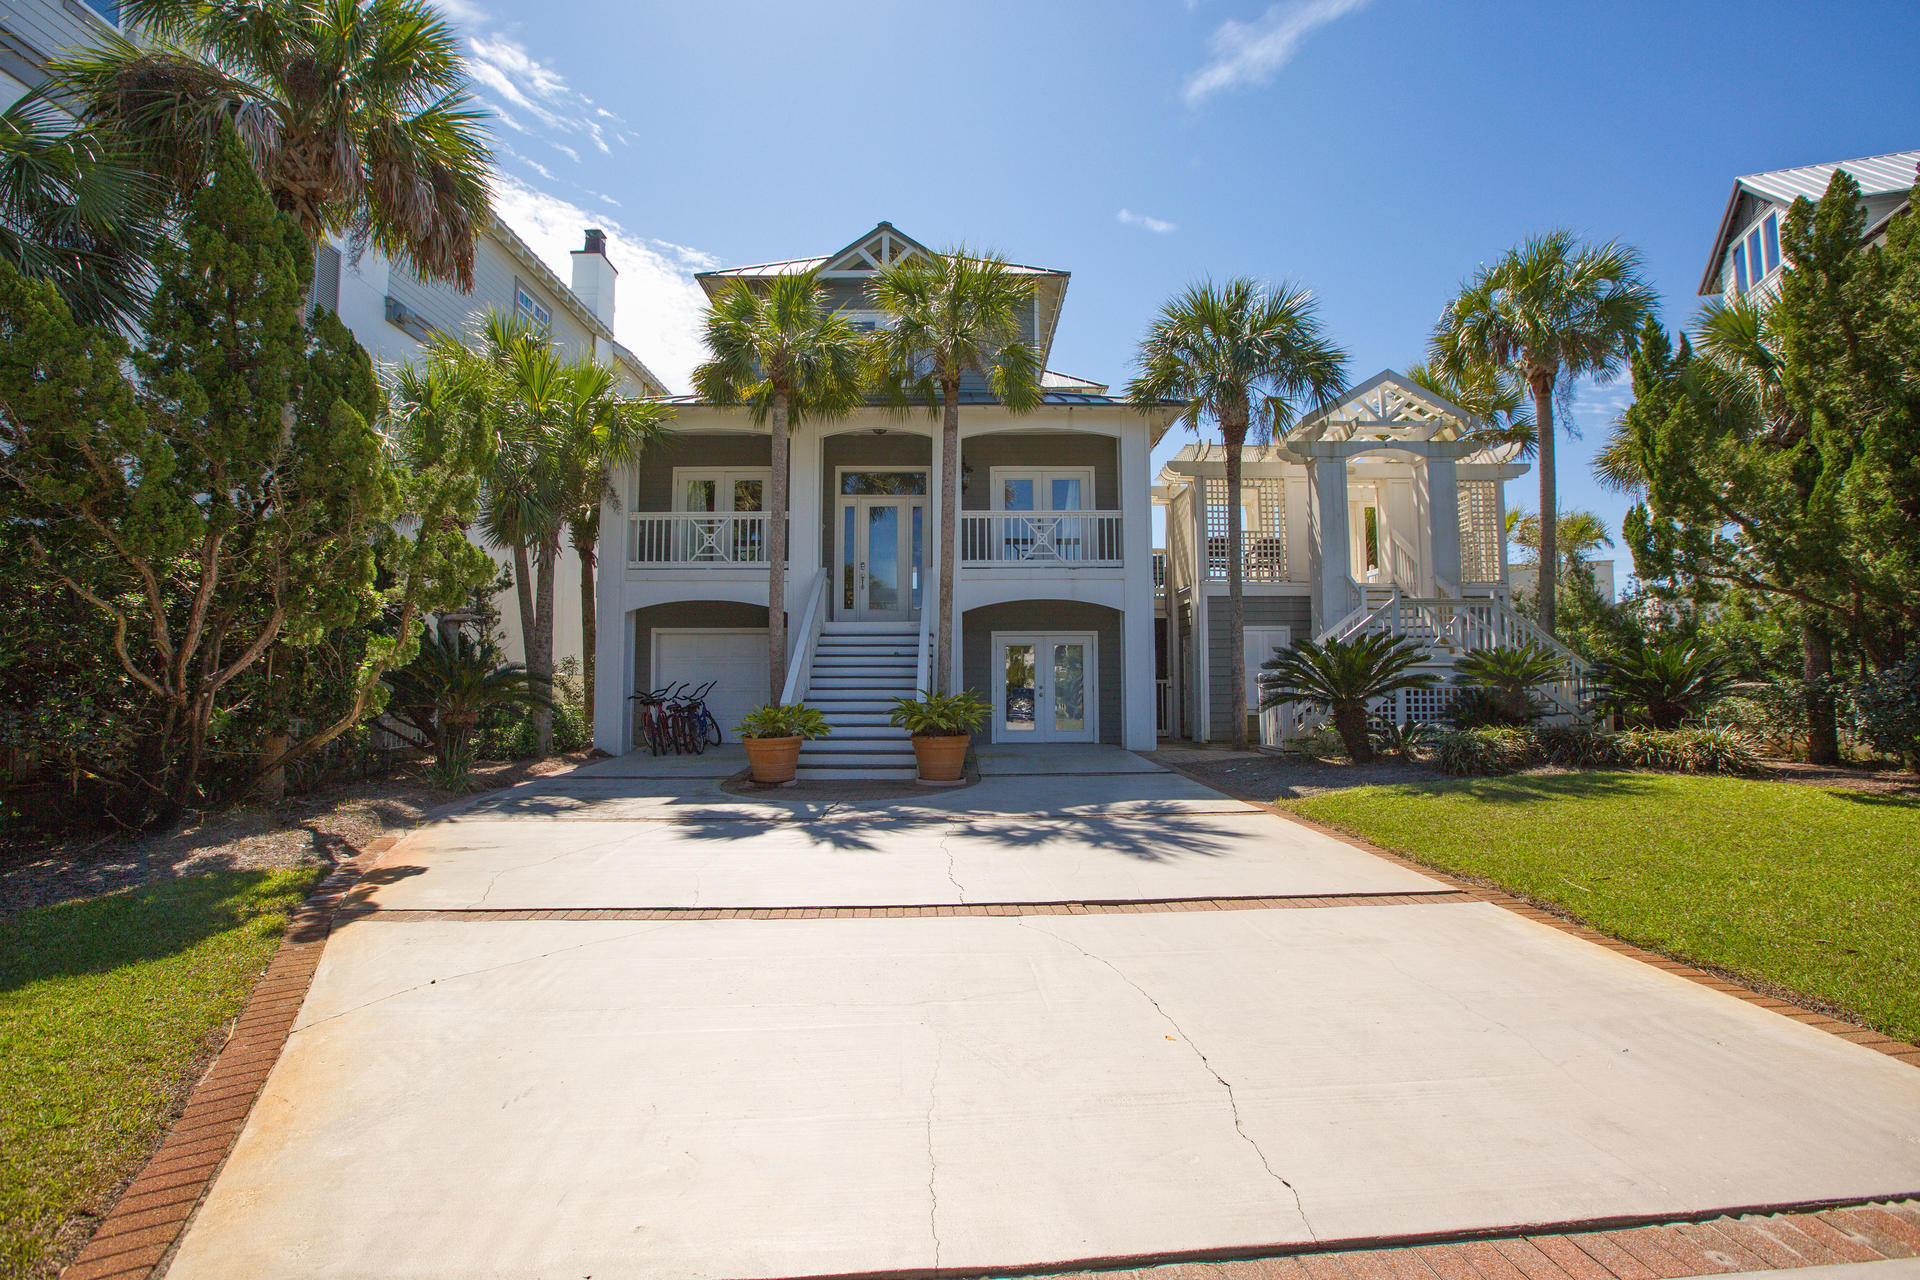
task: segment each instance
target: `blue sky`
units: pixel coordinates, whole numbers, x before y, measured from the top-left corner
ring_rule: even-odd
[[[443,5],[465,32],[479,96],[499,113],[500,212],[562,271],[584,225],[606,226],[620,270],[619,335],[678,387],[697,358],[695,269],[830,252],[883,218],[935,247],[962,241],[1073,273],[1052,365],[1118,385],[1157,306],[1194,276],[1247,274],[1311,286],[1357,380],[1420,358],[1434,318],[1465,275],[1515,242],[1554,225],[1638,246],[1669,323],[1686,323],[1709,245],[1735,174],[1920,147],[1920,6],[1890,3],[1765,3],[1370,0],[1128,0],[1105,3],[633,3],[454,0]],[[1626,396],[1626,383],[1577,391],[1572,417],[1583,438],[1562,445],[1561,505],[1596,508],[1616,531],[1624,503],[1593,485],[1586,461]],[[1532,476],[1510,485],[1510,501],[1532,507]]]

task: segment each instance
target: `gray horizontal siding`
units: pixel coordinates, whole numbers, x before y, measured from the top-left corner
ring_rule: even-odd
[[[504,245],[490,235],[481,235],[476,244],[473,288],[470,294],[447,282],[424,282],[415,278],[408,267],[395,262],[389,277],[388,293],[435,328],[450,334],[463,335],[491,309],[509,315],[514,311],[516,279],[553,314],[553,337],[568,354],[578,354],[591,349],[591,335],[553,292],[515,260]]]
[[[962,508],[970,510],[993,509],[992,468],[999,467],[1086,467],[1094,469],[1094,482],[1091,505],[1095,510],[1119,510],[1116,440],[1108,436],[1068,432],[1009,432],[975,435],[962,441],[963,481]]]
[[[1230,653],[1230,601],[1224,594],[1208,599],[1209,718],[1210,736],[1215,739],[1228,738],[1231,733],[1231,706],[1233,682]],[[1311,637],[1311,599],[1306,595],[1250,595],[1244,596],[1245,626],[1288,626],[1295,640]]]
[[[770,466],[771,439],[765,435],[711,433],[707,434],[676,434],[660,445],[648,449],[640,459],[633,511],[660,512],[674,510],[673,471],[678,467],[741,468]]]
[[[966,612],[962,619],[962,677],[964,686],[990,701],[994,682],[991,636],[995,632],[1095,632],[1097,636],[1097,708],[1099,741],[1117,746],[1123,742],[1123,666],[1121,616],[1116,610],[1088,603],[1057,600],[1026,600],[983,606]]]

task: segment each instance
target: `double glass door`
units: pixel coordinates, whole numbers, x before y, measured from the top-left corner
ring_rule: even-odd
[[[839,618],[862,621],[910,621],[918,616],[922,601],[924,552],[926,541],[926,497],[899,495],[855,495],[841,497],[838,548]]]
[[[1097,739],[1095,637],[1090,633],[1061,634],[995,634],[993,641],[995,719],[994,736],[996,742],[1089,742]]]

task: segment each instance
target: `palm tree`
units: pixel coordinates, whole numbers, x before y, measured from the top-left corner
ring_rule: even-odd
[[[1413,670],[1426,659],[1427,649],[1416,640],[1371,631],[1345,641],[1330,638],[1325,644],[1303,639],[1261,668],[1262,710],[1290,702],[1306,702],[1327,709],[1351,759],[1356,763],[1369,763],[1374,757],[1367,722],[1368,704],[1403,689],[1427,688],[1438,682],[1435,674]]]
[[[1585,510],[1568,510],[1560,513],[1556,522],[1554,542],[1558,558],[1557,573],[1566,574],[1583,567],[1598,549],[1615,545],[1604,520],[1598,514]],[[1510,541],[1531,553],[1536,564],[1539,559],[1541,539],[1541,523],[1537,514],[1515,510],[1507,513],[1507,533]]]
[[[1534,400],[1541,512],[1557,515],[1554,410],[1555,394],[1579,375],[1609,378],[1617,372],[1656,301],[1652,289],[1641,279],[1639,253],[1614,241],[1598,247],[1579,244],[1569,230],[1555,230],[1517,247],[1467,281],[1442,316],[1432,341],[1432,361],[1452,378],[1466,383],[1490,370],[1509,372],[1524,383]],[[1539,597],[1539,623],[1551,633],[1555,629],[1556,521],[1549,518],[1543,525]]]
[[[555,572],[568,517],[570,499],[566,439],[582,369],[593,364],[587,355],[569,359],[556,350],[546,333],[520,317],[489,311],[466,340],[441,333],[427,344],[428,376],[449,386],[488,440],[479,523],[488,545],[511,553],[527,669],[539,698],[532,710],[537,754],[546,755],[551,747]]]
[[[75,96],[85,119],[132,139],[154,169],[184,194],[202,181],[215,139],[230,125],[237,129],[275,202],[313,238],[343,232],[414,268],[422,279],[445,279],[470,289],[475,238],[488,215],[489,141],[469,93],[456,31],[425,0],[124,0],[122,16],[143,32],[144,45],[114,35],[96,48],[53,65],[56,82]]]
[[[27,95],[0,112],[0,260],[26,277],[51,282],[77,321],[132,332],[144,314],[151,254],[157,244],[161,190],[128,148],[98,128],[75,128],[70,117],[36,93]]]
[[[591,656],[597,638],[597,549],[604,501],[619,502],[613,479],[615,469],[637,465],[644,451],[665,439],[672,410],[662,403],[635,399],[622,393],[617,375],[608,367],[585,357],[566,363],[556,436],[562,511],[570,540],[579,558],[583,646]],[[594,707],[595,665],[590,656],[583,673],[586,719],[591,728]]]
[[[874,334],[868,350],[871,379],[896,407],[920,404],[941,415],[942,462],[939,522],[940,563],[936,635],[935,692],[952,692],[953,599],[958,533],[960,385],[969,373],[982,378],[1006,412],[1028,413],[1041,402],[1041,357],[1026,333],[1034,296],[1032,278],[1015,272],[1002,256],[971,252],[962,246],[946,252],[898,258],[876,276],[872,295],[891,323]]]
[[[1531,459],[1537,448],[1534,416],[1526,406],[1526,394],[1511,375],[1495,369],[1482,368],[1469,371],[1464,380],[1429,362],[1411,364],[1407,372],[1409,380],[1479,418],[1485,426],[1468,434],[1467,439],[1490,446],[1512,447],[1514,457]]]
[[[779,276],[759,289],[743,279],[734,282],[710,304],[705,319],[705,340],[712,357],[694,371],[694,387],[701,397],[715,404],[745,403],[756,426],[771,423],[771,480],[768,507],[768,688],[776,700],[784,682],[787,643],[786,632],[787,521],[790,498],[790,433],[804,419],[828,420],[845,416],[860,401],[860,339],[848,320],[830,307],[816,271]]]
[[[1244,751],[1248,743],[1245,679],[1245,612],[1243,588],[1242,452],[1251,430],[1262,440],[1289,430],[1304,405],[1325,405],[1346,388],[1346,355],[1322,331],[1310,291],[1287,284],[1269,287],[1243,276],[1224,283],[1198,282],[1167,303],[1140,347],[1136,362],[1140,373],[1128,386],[1129,397],[1139,406],[1180,402],[1183,419],[1197,432],[1209,420],[1218,425],[1226,447],[1226,479],[1230,517],[1228,525],[1229,660],[1233,747]]]

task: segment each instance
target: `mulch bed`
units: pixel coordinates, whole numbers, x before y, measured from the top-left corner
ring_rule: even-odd
[[[475,791],[454,792],[428,785],[423,764],[413,765],[392,777],[329,788],[292,798],[277,807],[253,806],[195,815],[175,831],[155,835],[118,835],[35,848],[0,851],[0,914],[134,888],[158,881],[214,871],[287,869],[311,865],[338,866],[382,835],[417,824],[431,808],[531,778],[569,771],[590,757],[584,752],[530,761],[479,764],[474,770]]]

